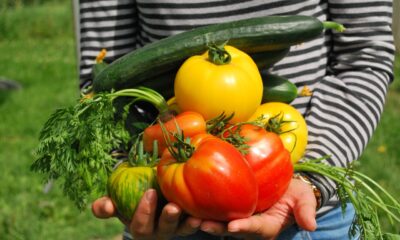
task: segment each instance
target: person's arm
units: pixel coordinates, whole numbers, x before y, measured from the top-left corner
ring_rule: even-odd
[[[119,0],[99,1],[83,0],[79,2],[79,28],[75,29],[79,32],[80,37],[79,42],[80,47],[79,51],[80,79],[80,86],[81,88],[88,84],[92,81],[92,67],[96,57],[104,47],[107,51],[107,55],[104,61],[108,63],[133,50],[136,46],[137,27],[136,4],[134,0]]]
[[[384,105],[388,86],[393,79],[392,68],[394,48],[391,27],[392,0],[350,2],[343,0],[330,0],[328,6],[330,20],[343,24],[346,28],[345,33],[332,33],[332,49],[329,58],[329,74],[314,87],[309,110],[306,114],[306,119],[309,130],[309,142],[305,157],[311,159],[331,155],[326,161],[332,165],[345,167],[351,162],[359,158],[371,137],[379,121]],[[322,192],[322,206],[326,205],[330,199],[336,196],[336,189],[334,183],[317,175],[308,175]]]

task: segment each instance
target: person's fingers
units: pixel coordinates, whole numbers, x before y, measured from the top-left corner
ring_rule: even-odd
[[[202,221],[201,219],[189,216],[188,216],[179,227],[176,232],[177,235],[182,236],[186,236],[194,233],[199,230],[199,229],[201,225]]]
[[[100,218],[107,218],[114,217],[116,212],[116,210],[110,198],[108,197],[102,197],[100,198],[95,200],[92,204],[92,212],[95,217]]]
[[[154,224],[156,212],[157,204],[157,194],[154,189],[150,189],[145,192],[138,205],[134,215],[131,223],[129,227],[132,235],[134,236],[134,239],[145,239],[150,238],[154,231]]]
[[[248,218],[235,220],[230,222],[227,227],[228,232],[234,234],[256,236],[264,238],[262,239],[267,239],[276,237],[291,221],[290,217],[271,212],[272,213],[266,213],[254,215]]]
[[[217,235],[225,235],[227,232],[227,227],[225,223],[218,222],[212,221],[203,221],[200,228],[201,230],[210,234]]]
[[[179,224],[180,218],[182,211],[176,204],[172,203],[167,203],[169,204],[165,205],[163,209],[158,222],[157,235],[157,239],[161,240],[166,239],[170,239],[175,233]]]

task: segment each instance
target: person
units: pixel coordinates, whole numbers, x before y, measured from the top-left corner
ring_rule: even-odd
[[[80,86],[84,87],[91,84],[91,67],[98,52],[105,47],[108,51],[106,61],[111,62],[127,53],[159,39],[200,26],[240,19],[271,15],[308,15],[316,17],[322,21],[327,20],[339,22],[347,28],[343,34],[328,30],[316,39],[294,47],[286,57],[271,68],[271,72],[289,78],[300,90],[306,85],[311,91],[310,96],[299,96],[291,104],[301,112],[307,121],[309,132],[309,141],[304,159],[313,159],[328,155],[327,164],[344,167],[359,158],[378,124],[383,108],[388,87],[393,78],[392,69],[394,51],[391,27],[392,0],[373,0],[357,1],[335,0],[319,1],[315,0],[293,1],[282,0],[266,1],[261,0],[243,1],[209,0],[119,0],[100,1],[82,0],[79,5],[80,61]],[[163,209],[159,219],[155,218],[155,205],[158,196],[154,190],[147,190],[131,222],[126,224],[128,229],[123,238],[130,239],[132,234],[135,239],[220,239],[220,235],[229,238],[260,239],[349,239],[348,232],[354,217],[354,209],[351,204],[347,204],[346,213],[342,215],[335,184],[327,178],[313,174],[300,173],[308,179],[293,178],[285,195],[272,207],[263,213],[227,223],[209,221],[187,216],[175,203],[168,203]],[[104,197],[95,201],[92,206],[94,215],[100,218],[116,217],[116,211],[109,198]],[[318,190],[319,194],[315,195],[312,187]]]

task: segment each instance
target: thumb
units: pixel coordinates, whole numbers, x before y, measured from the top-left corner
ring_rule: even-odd
[[[94,216],[98,218],[109,218],[115,216],[115,208],[110,198],[106,197],[102,197],[100,198],[95,200],[92,204],[92,211]]]
[[[298,225],[303,229],[307,231],[313,231],[317,228],[316,217],[316,211],[317,203],[314,195],[311,190],[311,194],[304,194],[299,198],[298,198],[293,207],[293,212],[297,225]]]
[[[157,193],[155,189],[148,189],[144,194],[139,203],[135,212],[132,220],[130,224],[130,230],[134,237],[139,239],[141,237],[145,238],[151,236],[154,231],[155,225],[155,219],[157,203]]]

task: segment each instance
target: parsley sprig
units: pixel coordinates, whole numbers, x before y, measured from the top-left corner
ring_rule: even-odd
[[[136,89],[126,89],[109,93],[100,93],[88,98],[82,98],[73,106],[56,110],[47,121],[41,131],[39,138],[39,143],[36,153],[37,157],[31,167],[33,171],[42,173],[46,182],[50,180],[57,180],[61,182],[64,193],[74,202],[78,209],[83,210],[91,200],[105,194],[107,179],[118,160],[112,153],[115,149],[128,152],[133,139],[126,127],[126,121],[130,104],[139,100],[151,102],[160,112],[168,109],[166,102],[160,94],[148,88],[138,88]],[[132,100],[124,106],[122,114],[115,108],[114,100],[119,97],[129,98]]]

